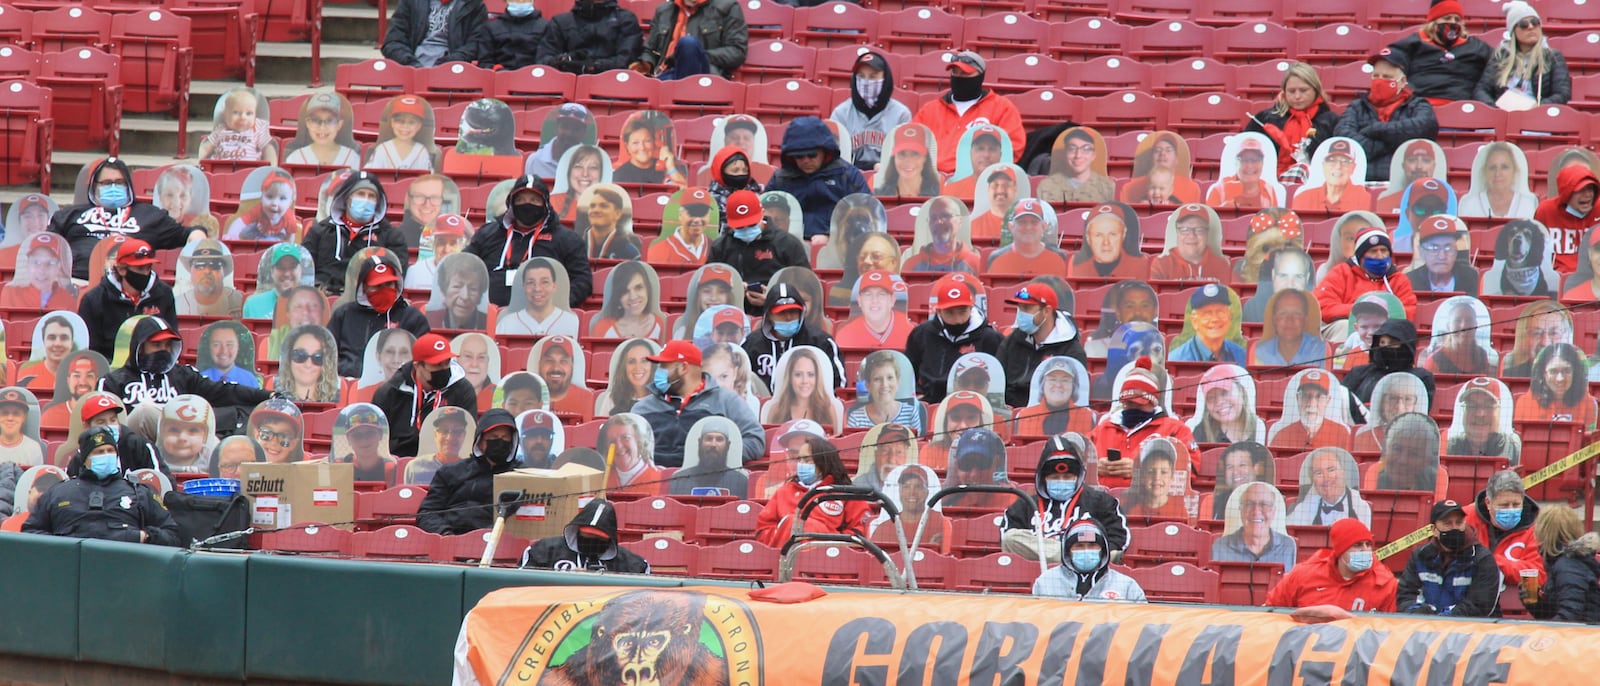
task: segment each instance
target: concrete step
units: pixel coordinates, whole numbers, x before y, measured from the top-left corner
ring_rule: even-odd
[[[234,81],[194,81],[191,90],[191,117],[195,120],[203,120],[202,129],[209,130],[214,115],[216,102],[223,93],[241,84]],[[287,83],[277,83],[258,80],[255,88],[270,100],[293,97],[309,91],[303,80]],[[325,86],[331,88],[331,81]],[[194,130],[193,123],[190,130]]]
[[[311,80],[311,49],[309,44],[293,43],[265,43],[258,46],[257,83],[309,84]],[[322,83],[330,86],[334,83],[336,67],[342,64],[351,64],[382,57],[375,44],[364,45],[324,42],[321,52],[321,65]]]
[[[123,121],[121,152],[125,155],[174,155],[177,151],[178,123],[175,119],[146,115],[131,116],[125,115]],[[194,157],[201,139],[211,130],[212,119],[208,116],[202,118],[194,117],[189,121],[187,155]],[[195,115],[201,114],[196,110]]]
[[[376,45],[381,38],[378,34],[378,12],[376,7],[363,4],[324,4],[322,29],[324,43],[368,44]],[[390,2],[391,8],[397,3]]]

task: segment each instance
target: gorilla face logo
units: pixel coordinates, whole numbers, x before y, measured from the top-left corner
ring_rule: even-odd
[[[759,671],[759,645],[754,624],[747,610],[728,599],[689,592],[631,591],[607,599],[585,632],[581,629],[564,634],[546,621],[536,624],[529,635],[531,643],[524,649],[529,656],[547,655],[573,639],[584,643],[564,661],[538,674],[538,686],[727,686],[730,682],[730,665],[742,663]],[[726,653],[715,654],[701,641],[701,631],[708,626],[718,633]],[[708,623],[709,614],[729,618],[728,628]],[[547,619],[571,626],[558,611],[547,615]],[[523,661],[512,660],[508,677]]]

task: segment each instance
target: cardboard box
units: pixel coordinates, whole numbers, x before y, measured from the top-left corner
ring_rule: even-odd
[[[506,522],[505,532],[510,535],[533,540],[562,534],[567,523],[594,497],[604,497],[604,481],[602,472],[577,464],[568,464],[554,470],[524,468],[496,475],[494,479],[494,490],[496,494],[504,490],[520,490],[523,502]]]
[[[249,463],[241,465],[243,493],[252,499],[252,527],[259,529],[276,529],[306,522],[336,523],[351,522],[354,518],[354,466],[350,464],[333,464],[320,461],[283,464]]]

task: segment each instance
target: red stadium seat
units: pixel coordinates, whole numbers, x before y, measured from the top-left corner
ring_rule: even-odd
[[[1022,93],[1011,95],[1010,98],[1018,110],[1026,129],[1033,130],[1066,121],[1076,121],[1085,100],[1079,96],[1071,95],[1059,89],[1051,87],[1036,89]]]
[[[50,116],[52,109],[51,90],[23,81],[0,83],[0,149],[0,185],[12,186],[38,181],[42,192],[49,192],[54,123]]]
[[[767,580],[775,579],[779,556],[777,551],[753,540],[742,540],[703,548],[696,562],[694,576],[745,581],[754,579]]]
[[[1216,30],[1180,20],[1174,20],[1131,29],[1129,35],[1129,41],[1123,52],[1128,56],[1149,63],[1178,61],[1190,57],[1200,57],[1210,54]]]
[[[1079,112],[1084,124],[1095,127],[1103,136],[1110,137],[1134,131],[1159,130],[1166,128],[1170,103],[1166,99],[1153,96],[1141,91],[1131,90],[1095,98],[1087,98]]]
[[[668,537],[656,537],[644,540],[624,542],[622,547],[643,557],[650,565],[651,573],[688,576],[693,572],[696,560],[701,554],[701,547]]]
[[[263,41],[282,42],[295,42],[319,38],[323,0],[258,0],[257,10],[261,15],[258,39]],[[384,13],[379,12],[380,21],[379,36],[383,34]]]
[[[424,98],[434,107],[449,107],[462,103],[476,100],[495,90],[495,72],[464,62],[450,62],[433,67],[416,69],[413,75],[411,92]]]
[[[47,54],[43,57],[38,83],[52,89],[52,117],[55,121],[57,146],[62,149],[75,150],[109,149],[111,154],[119,153],[123,89],[120,83],[120,61],[116,56],[91,48],[80,48],[75,50]]]
[[[948,53],[936,50],[901,58],[899,63],[894,65],[898,88],[903,88],[906,93],[906,105],[915,113],[919,107],[919,102],[912,101],[910,94],[919,94],[925,100],[940,97],[949,86]]]
[[[351,555],[365,557],[416,559],[430,559],[443,537],[412,526],[404,525],[396,525],[369,532],[357,532],[350,537],[349,551]]]
[[[756,530],[757,520],[762,509],[762,505],[752,501],[739,501],[715,506],[698,508],[693,530],[694,538],[708,545],[720,541],[730,541],[753,536]]]
[[[876,566],[881,570],[882,566],[874,557],[861,549],[838,546],[819,546],[804,550],[796,555],[793,580],[817,583],[859,584],[870,575],[870,568]]]
[[[914,556],[913,570],[919,590],[940,590],[948,588],[955,577],[962,562],[955,557],[939,554],[925,545]],[[881,565],[874,559],[868,568],[868,584],[874,586],[888,586]],[[886,549],[897,569],[904,570],[903,557],[899,550]]]
[[[505,101],[515,112],[542,105],[555,105],[575,99],[577,79],[576,75],[540,65],[514,70],[494,71],[493,97]]]
[[[414,523],[417,512],[428,491],[427,486],[413,485],[402,485],[371,493],[357,493],[356,502],[356,519],[381,525]],[[308,428],[307,435],[312,435]]]
[[[1016,12],[999,13],[991,8],[992,13],[967,19],[964,29],[966,42],[979,54],[990,60],[1017,55],[1038,52],[1040,45],[1046,42],[1050,27],[1047,23]]]
[[[1398,539],[1428,523],[1428,518],[1434,498],[1433,494],[1420,491],[1399,491],[1369,490],[1361,493],[1368,502],[1372,512],[1372,533],[1377,541],[1392,541]]]
[[[767,81],[783,78],[808,78],[817,61],[817,51],[813,48],[801,45],[785,40],[750,42],[745,63],[740,67],[739,76],[744,81]]]
[[[1224,93],[1233,91],[1235,72],[1234,67],[1206,58],[1198,58],[1175,63],[1150,65],[1151,92],[1159,97],[1176,98],[1188,97],[1201,93]]]
[[[878,27],[879,43],[889,51],[910,55],[956,49],[965,45],[964,33],[965,21],[963,17],[949,13],[937,7],[921,7],[880,14]]]
[[[1303,30],[1313,30],[1339,23],[1363,25],[1366,18],[1366,3],[1331,3],[1324,0],[1285,0],[1282,9],[1283,24]]]
[[[1102,96],[1129,89],[1141,89],[1147,87],[1150,79],[1148,65],[1125,57],[1112,56],[1098,58],[1080,64],[1073,70],[1063,76],[1062,88],[1073,94],[1087,97]]]
[[[785,80],[751,84],[746,91],[745,112],[757,117],[770,129],[781,126],[798,117],[817,114],[821,111],[828,111],[840,101],[833,90],[810,81],[798,79]]]
[[[971,591],[995,591],[1017,593],[1028,593],[1032,591],[1033,584],[1040,574],[1039,564],[1014,554],[1000,552],[973,559],[962,560],[957,566],[955,581],[951,584],[952,590]]]
[[[1570,145],[1579,145],[1588,140],[1591,115],[1563,105],[1543,105],[1530,110],[1507,113],[1505,137],[1525,150]]]
[[[1218,573],[1218,594],[1216,602],[1232,605],[1257,606],[1263,605],[1269,592],[1281,581],[1284,574],[1283,565],[1275,563],[1235,562],[1223,562],[1214,560],[1208,565]]]
[[[655,100],[659,82],[655,79],[624,69],[620,69],[583,77],[578,79],[576,96],[578,101],[584,104],[596,115],[607,115],[649,108],[649,104]]]
[[[0,47],[0,81],[19,80],[31,81],[39,72],[41,60],[41,55],[20,46],[5,45]]]
[[[1219,603],[1220,576],[1217,572],[1201,568],[1185,562],[1172,562],[1149,568],[1134,568],[1119,570],[1133,578],[1140,585],[1148,600],[1155,602],[1186,602]]]
[[[1173,100],[1171,112],[1166,127],[1179,133],[1187,138],[1198,138],[1220,133],[1240,132],[1255,108],[1255,104],[1224,92],[1199,95],[1179,100]]]
[[[1059,82],[1059,75],[1069,68],[1068,64],[1040,54],[1018,54],[1008,57],[988,60],[985,81],[986,86],[998,92],[1009,96],[1019,93],[1052,88]]]
[[[416,69],[383,58],[379,58],[354,64],[339,65],[336,69],[335,90],[346,97],[351,103],[381,101],[397,95],[413,92],[413,80]]]
[[[260,550],[292,553],[329,554],[338,554],[346,552],[350,547],[351,532],[309,522],[297,525],[293,528],[262,533],[259,546]]]
[[[1600,29],[1600,18],[1584,0],[1548,0],[1537,5],[1546,33],[1558,35],[1579,31],[1591,31]]]
[[[1547,39],[1550,47],[1561,52],[1566,60],[1570,71],[1575,74],[1588,74],[1600,67],[1600,31],[1591,30]]]
[[[1318,66],[1342,64],[1364,60],[1383,44],[1383,34],[1364,27],[1347,23],[1340,23],[1316,29],[1302,29],[1298,35],[1296,54],[1299,60]]]
[[[969,558],[980,557],[1000,548],[999,525],[1004,515],[982,515],[974,517],[953,517],[947,513],[952,525],[951,549],[958,556]]]
[[[1195,3],[1189,0],[1118,0],[1110,16],[1119,21],[1131,24],[1148,24],[1157,23],[1171,19],[1183,19],[1193,15]]]
[[[685,534],[692,532],[698,508],[669,497],[652,497],[616,504],[619,524],[618,534],[620,541],[640,541],[646,533],[674,531]]]
[[[256,4],[251,0],[176,0],[167,6],[170,12],[190,19],[194,51],[193,78],[210,80],[243,79],[246,85],[254,86],[256,66],[256,37],[261,17],[254,12]]]
[[[877,41],[878,13],[849,2],[829,2],[818,6],[800,8],[794,11],[792,38],[799,44],[818,49],[845,46],[870,45]]]
[[[770,0],[745,0],[741,5],[746,25],[749,40],[766,40],[790,38],[791,27],[795,25],[796,11],[794,7]]]
[[[1323,67],[1318,70],[1319,76],[1323,80],[1324,89],[1329,98],[1335,102],[1347,102],[1368,90],[1371,80],[1371,68],[1363,61],[1348,63],[1334,67]]]
[[[26,49],[32,49],[33,45],[32,37],[34,22],[33,13],[29,11],[15,8],[5,4],[0,4],[0,45],[7,44]]]
[[[1443,146],[1483,143],[1501,139],[1505,136],[1507,125],[1507,112],[1494,107],[1471,101],[1455,101],[1434,108],[1439,127],[1438,142]]]
[[[180,157],[187,140],[188,104],[194,54],[191,45],[190,20],[172,13],[153,9],[114,15],[112,35],[121,61],[121,78],[124,88],[123,109],[134,112],[177,112],[180,127]]]
[[[1430,0],[1385,0],[1381,2],[1366,3],[1367,16],[1365,24],[1380,32],[1392,32],[1410,29],[1413,30],[1425,21],[1430,5]],[[1488,41],[1492,44],[1499,41]]]
[[[1526,473],[1532,473],[1562,459],[1583,445],[1586,437],[1582,426],[1574,422],[1519,422],[1514,423],[1515,433],[1521,436],[1523,444],[1521,470]],[[1530,490],[1529,496],[1539,500],[1566,500],[1569,495],[1580,490],[1588,480],[1593,478],[1593,467],[1586,464],[1562,473]]]
[[[1057,59],[1085,61],[1104,56],[1120,55],[1128,41],[1130,27],[1103,17],[1087,17],[1077,19],[1059,27],[1053,26],[1048,37],[1048,42],[1044,47],[1049,54]]]
[[[1569,106],[1583,110],[1592,110],[1600,105],[1600,74],[1590,74],[1585,76],[1579,76],[1571,78],[1572,95]]]
[[[1276,0],[1202,0],[1195,18],[1196,23],[1209,26],[1232,26],[1248,24],[1256,22],[1277,22],[1280,16],[1281,3]]]
[[[1239,66],[1235,70],[1235,94],[1241,98],[1253,101],[1269,101],[1275,99],[1281,89],[1283,80],[1288,67],[1293,63],[1289,60],[1274,60],[1256,64]]]
[[[1214,36],[1211,57],[1219,61],[1231,64],[1251,64],[1292,54],[1300,37],[1300,32],[1273,22],[1256,21],[1217,30]]]
[[[1043,20],[1053,22],[1070,22],[1082,18],[1109,17],[1113,0],[1031,0],[1028,11]]]
[[[1129,530],[1129,544],[1124,553],[1123,563],[1135,567],[1152,567],[1171,562],[1181,562],[1204,567],[1210,562],[1212,544],[1216,537],[1210,532],[1175,523],[1165,523]]]
[[[663,87],[658,92],[654,108],[667,114],[670,118],[679,119],[716,115],[728,115],[744,112],[746,103],[746,86],[743,82],[732,81],[709,75],[703,75],[673,81],[670,87]]]
[[[34,13],[33,40],[36,50],[43,52],[55,52],[84,47],[108,50],[111,41],[112,15],[81,6],[72,6]]]
[[[458,535],[440,536],[430,556],[433,561],[447,563],[478,563],[482,559],[491,531],[487,529],[481,529]],[[529,540],[519,537],[502,534],[494,552],[491,564],[497,566],[514,566],[520,563],[522,555],[529,544]]]

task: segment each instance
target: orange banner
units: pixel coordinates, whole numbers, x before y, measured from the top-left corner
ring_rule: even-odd
[[[1328,624],[1301,625],[1286,614],[1201,607],[1080,603],[1024,597],[837,593],[810,602],[783,605],[750,600],[744,590],[709,587],[662,589],[594,587],[538,587],[497,590],[467,615],[457,650],[457,685],[666,686],[713,684],[736,686],[939,684],[1064,684],[1305,685],[1387,683],[1456,685],[1589,683],[1588,662],[1600,640],[1600,630],[1578,626],[1415,619],[1405,615],[1372,615]]]

